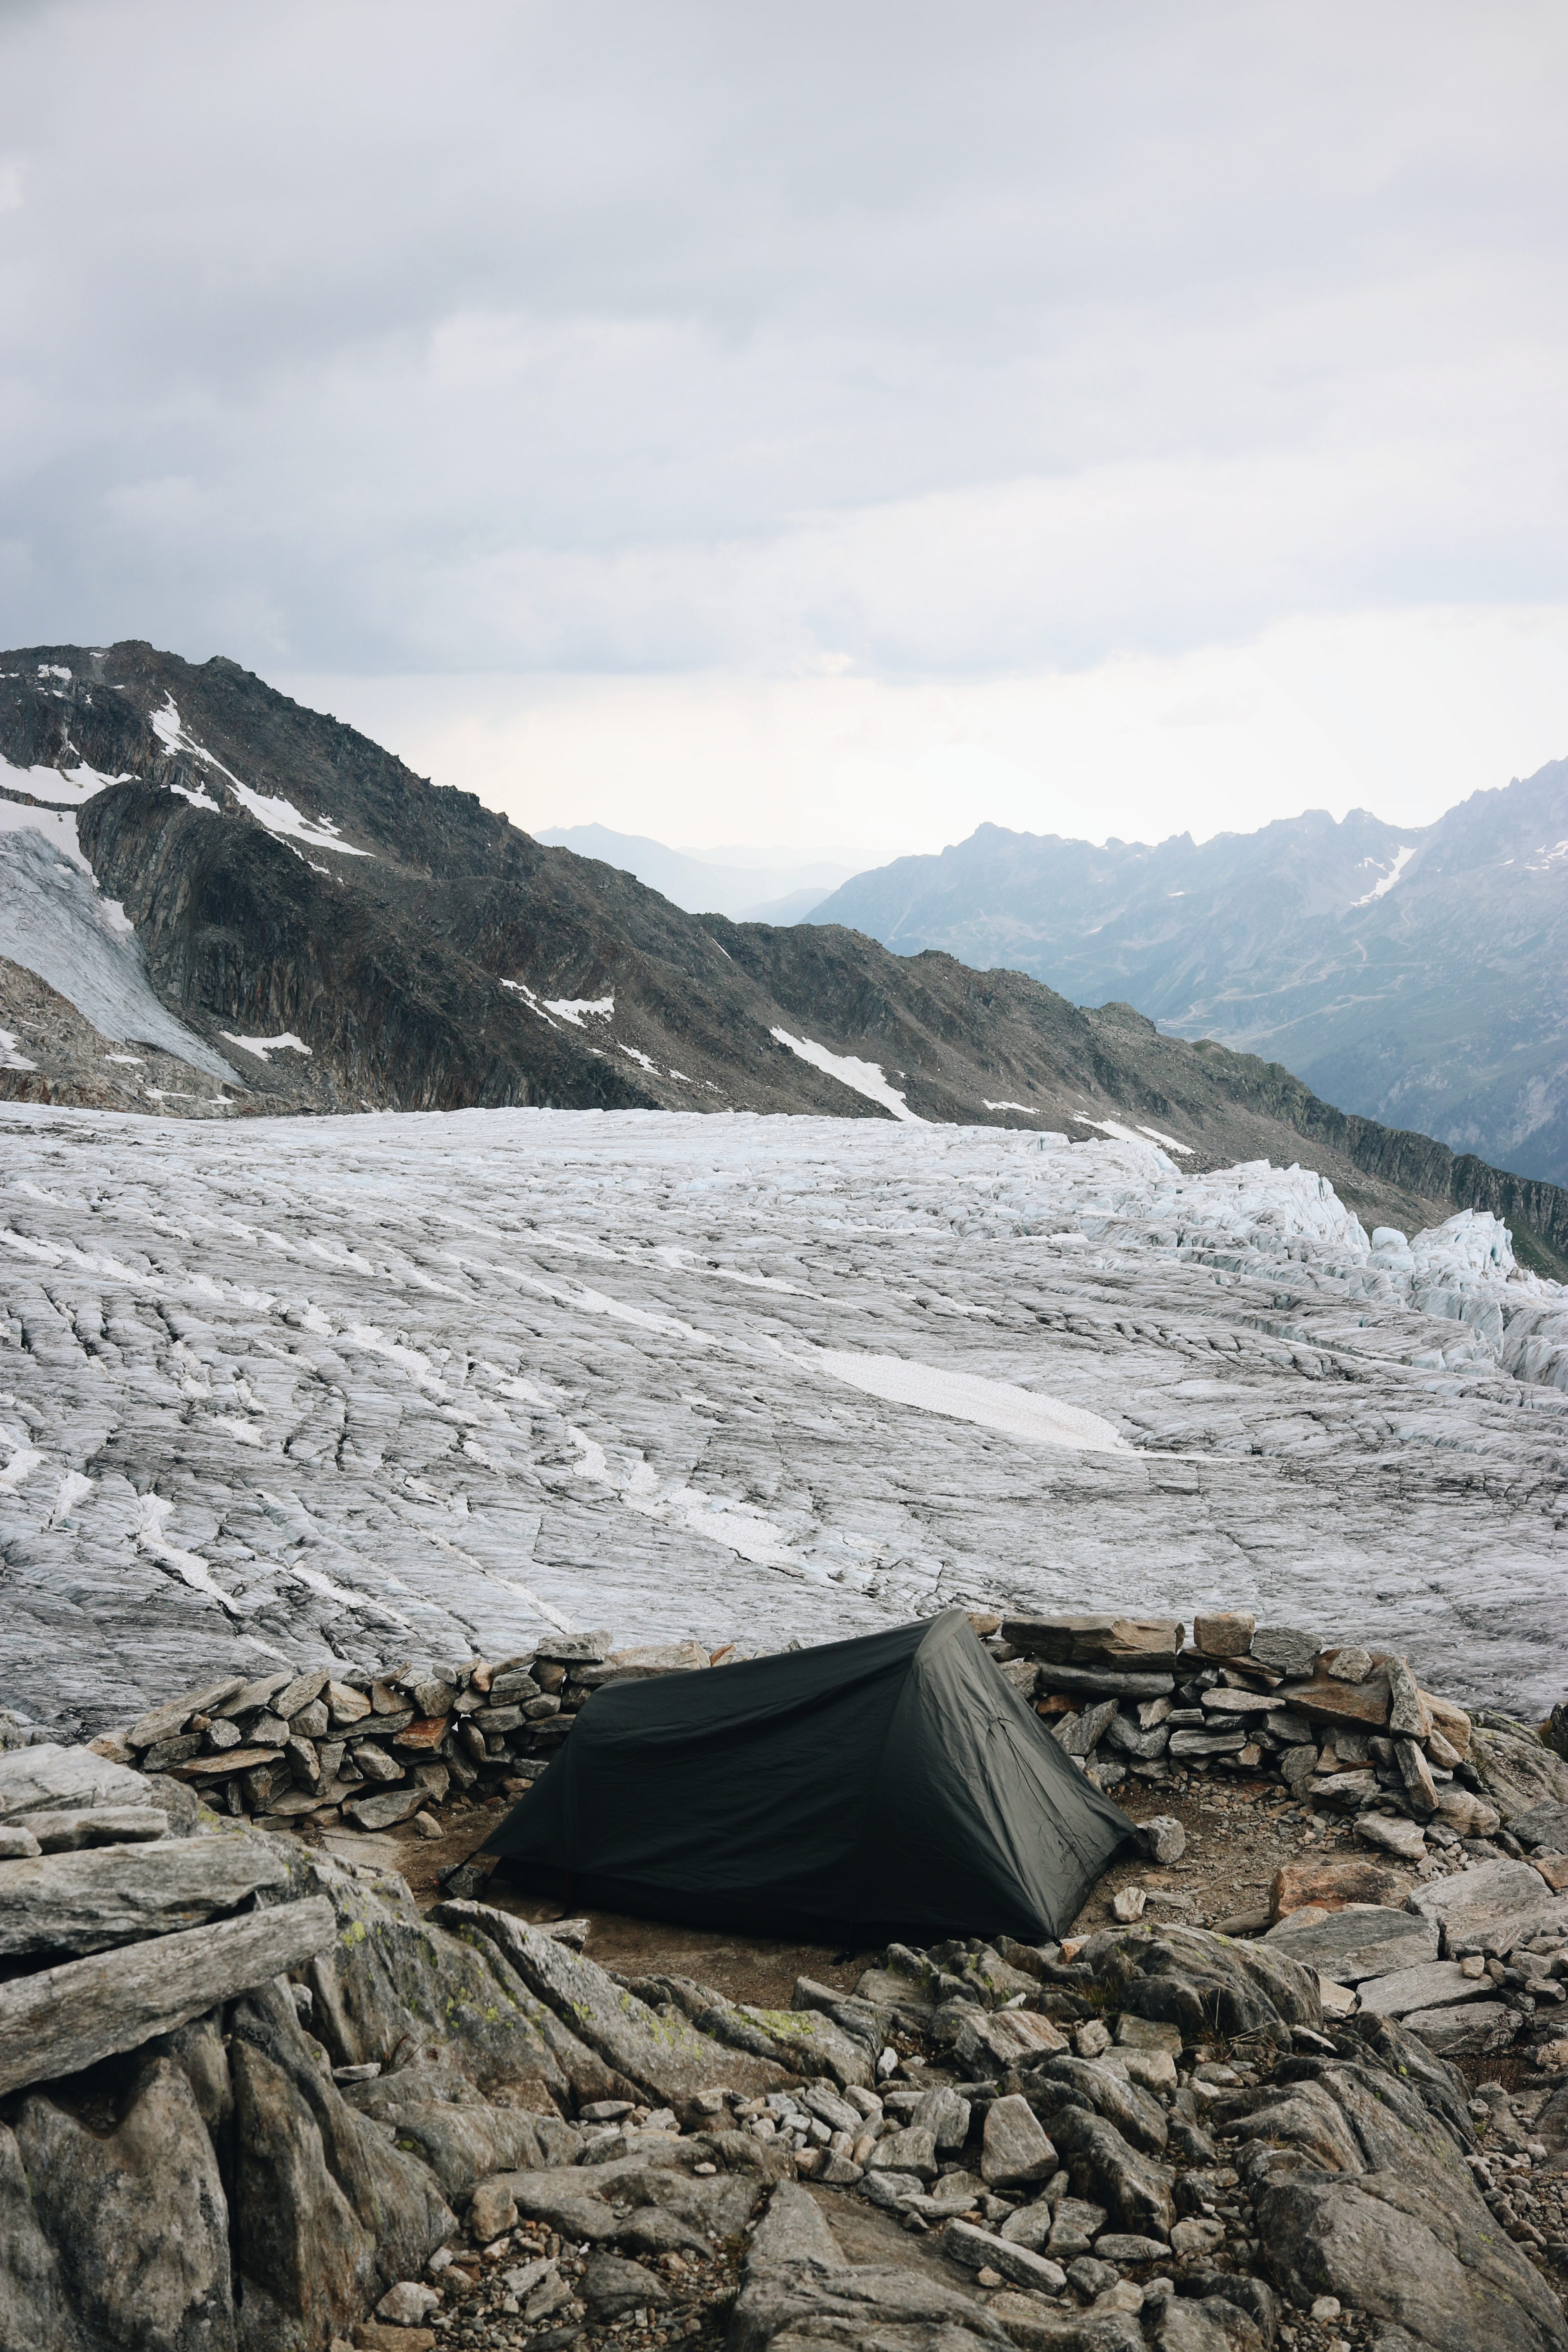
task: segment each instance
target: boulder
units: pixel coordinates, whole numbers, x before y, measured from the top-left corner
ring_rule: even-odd
[[[1426,1837],[1418,1824],[1405,1817],[1386,1814],[1374,1811],[1363,1811],[1357,1814],[1355,1834],[1364,1842],[1405,1860],[1418,1862],[1425,1858],[1427,1850]]]
[[[1521,1844],[1532,1849],[1542,1849],[1553,1854],[1568,1853],[1568,1804],[1552,1801],[1534,1807],[1514,1818],[1510,1824],[1511,1832]]]
[[[1063,2052],[1068,2047],[1064,2034],[1045,2016],[1020,2010],[991,2013],[966,2006],[952,2039],[954,2055],[962,2063],[974,2068],[982,2074],[1014,2069],[1037,2062],[1044,2055]]]
[[[591,2253],[584,2272],[581,2293],[595,2321],[609,2324],[638,2309],[654,2311],[669,2304],[669,2288],[653,2273],[641,2264],[599,2249]]]
[[[1526,1733],[1514,1734],[1475,1726],[1471,1731],[1470,1752],[1487,1794],[1493,1800],[1506,1823],[1544,1803],[1568,1804],[1568,1765],[1538,1739]]]
[[[1321,2030],[1321,2006],[1316,1974],[1268,1942],[1243,1944],[1194,1927],[1142,1926],[1103,1931],[1089,1940],[1080,1958],[1114,1997],[1114,2005],[1136,2017],[1175,2026],[1187,2044],[1262,2032],[1270,2032],[1284,2047],[1295,2024]]]
[[[108,2129],[101,2105],[88,2122],[45,2090],[26,2094],[13,2114],[14,2141],[39,2229],[53,2252],[55,2275],[76,2324],[67,2341],[131,2346],[142,2352],[184,2352],[188,2345],[228,2352],[236,2340],[229,2252],[229,2212],[214,2144],[186,2074],[171,2057],[149,2055],[133,2069],[130,2084]],[[30,2347],[41,2338],[0,2332],[0,2342]],[[0,2311],[14,2288],[0,2284]]]
[[[1164,2149],[1168,2134],[1164,2116],[1158,2103],[1110,2063],[1058,2055],[1028,2078],[1031,2095],[1047,2112],[1055,2113],[1059,2106],[1079,2105],[1107,2116],[1133,2145],[1147,2153],[1157,2154]],[[1173,2075],[1174,2070],[1168,2053],[1158,2053]]]
[[[235,2104],[233,2132],[233,2261],[239,2281],[240,2352],[272,2352],[272,2347],[314,2346],[348,2328],[390,2289],[422,2270],[429,2254],[457,2230],[456,2220],[423,2163],[389,2145],[373,2122],[355,2114],[321,2068],[289,2000],[271,1985],[239,2002],[233,2015],[230,2062]]]
[[[1126,2232],[1168,2239],[1174,2217],[1172,2197],[1173,2175],[1168,2168],[1137,2151],[1105,2117],[1077,2107],[1065,2109],[1053,2118],[1053,2133],[1078,2196],[1105,2207]]]
[[[1285,1678],[1310,1678],[1321,1645],[1317,1636],[1297,1629],[1282,1627],[1261,1627],[1255,1630],[1249,1650],[1254,1661]]]
[[[1563,2352],[1568,2337],[1561,2309],[1542,2279],[1494,2222],[1469,2185],[1457,2173],[1451,2194],[1440,2195],[1392,2169],[1344,2179],[1282,2178],[1262,2190],[1257,2201],[1259,2236],[1270,2273],[1287,2295],[1303,2309],[1326,2294],[1363,2314],[1404,2328],[1415,2345],[1436,2352]]]
[[[1249,1612],[1232,1612],[1194,1616],[1192,1637],[1197,1649],[1205,1657],[1224,1660],[1246,1656],[1250,1650],[1257,1622]]]
[[[1351,1902],[1333,1911],[1303,1910],[1289,1914],[1267,1932],[1266,1944],[1333,1982],[1349,1985],[1438,1958],[1438,1934],[1435,1923],[1425,1916],[1380,1905]]]

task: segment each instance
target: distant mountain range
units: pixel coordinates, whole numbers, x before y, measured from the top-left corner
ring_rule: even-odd
[[[776,858],[759,864],[725,863],[721,853],[709,861],[647,837],[626,835],[596,824],[539,831],[533,837],[546,845],[559,846],[626,871],[689,913],[718,912],[736,920],[789,924],[809,914],[827,894],[860,870],[854,863]]]
[[[1338,824],[1321,812],[1196,845],[1184,834],[1153,846],[1110,841],[1103,846],[986,826],[937,856],[908,857],[855,877],[812,911],[811,922],[850,925],[905,956],[936,946],[978,968],[1025,971],[1082,1005],[1123,999],[1177,1036],[1208,1037],[1281,1063],[1320,1094],[1366,1116],[1422,1130],[1510,1170],[1568,1182],[1568,761],[1502,789],[1479,793],[1427,827],[1394,827],[1358,810]]]
[[[686,912],[624,871],[535,841],[466,793],[435,787],[337,719],[305,710],[227,659],[194,666],[138,642],[100,649],[54,646],[0,656],[0,1096],[231,1119],[250,1111],[415,1110],[489,1105],[827,1115],[1028,1128],[1153,1141],[1194,1170],[1261,1158],[1317,1168],[1368,1222],[1411,1229],[1471,1205],[1504,1215],[1528,1264],[1568,1273],[1568,1193],[1500,1172],[1424,1138],[1341,1113],[1275,1064],[1164,1035],[1126,1003],[1087,1013],[1029,977],[972,969],[943,951],[900,955],[838,926],[770,926]]]

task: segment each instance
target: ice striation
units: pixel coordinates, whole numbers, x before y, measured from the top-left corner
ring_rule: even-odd
[[[96,1730],[208,1675],[300,1664],[521,1652],[543,1628],[614,1626],[620,1640],[819,1641],[958,1602],[1022,1612],[1231,1609],[1407,1651],[1430,1688],[1540,1708],[1561,1695],[1568,1295],[1515,1265],[1504,1227],[1474,1212],[1415,1235],[1365,1231],[1322,1178],[1263,1163],[1188,1174],[1152,1141],[833,1119],[514,1110],[252,1122],[243,1130],[7,1103],[0,1123],[0,1697],[61,1731]]]

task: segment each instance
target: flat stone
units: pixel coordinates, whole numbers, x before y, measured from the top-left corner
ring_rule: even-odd
[[[1270,1891],[1270,1908],[1275,1919],[1309,1906],[1327,1910],[1342,1909],[1348,1902],[1394,1907],[1403,1903],[1406,1882],[1404,1874],[1390,1865],[1358,1857],[1300,1860],[1283,1864],[1277,1873]]]
[[[61,2077],[175,2029],[222,2001],[301,1964],[332,1942],[336,1920],[331,1902],[318,1896],[95,1954],[0,1985],[0,2096],[36,2082]]]
[[[1436,1793],[1436,1816],[1461,1837],[1489,1838],[1500,1826],[1501,1815],[1487,1800],[1465,1787],[1450,1784],[1438,1787]]]
[[[1473,1953],[1500,1956],[1542,1929],[1560,1927],[1568,1938],[1568,1900],[1552,1895],[1533,1865],[1503,1856],[1419,1887],[1408,1897],[1411,1909],[1441,1931],[1443,1956],[1458,1959]]]
[[[912,2123],[880,2138],[871,2151],[865,2168],[868,2171],[889,2170],[911,2174],[920,2181],[929,2183],[936,2179],[938,2168],[935,2136],[928,2129]]]
[[[1434,1961],[1395,1970],[1360,1985],[1360,2007],[1364,2013],[1404,2018],[1413,2012],[1474,2000],[1492,1990],[1489,1979],[1465,1977],[1458,1961]]]
[[[181,1732],[192,1715],[216,1712],[245,1686],[245,1676],[235,1676],[203,1686],[174,1700],[151,1708],[139,1717],[124,1736],[130,1747],[139,1750],[152,1748]]]
[[[1236,1612],[1194,1616],[1192,1635],[1195,1645],[1205,1657],[1224,1659],[1245,1656],[1250,1650],[1257,1622],[1251,1613]]]
[[[1097,2237],[1104,2231],[1109,2216],[1106,2208],[1079,2198],[1065,2196],[1058,2200],[1047,2242],[1050,2252],[1064,2262],[1087,2254]]]
[[[972,2018],[966,2018],[954,2041],[954,2053],[961,2062],[973,2063],[986,2056],[1003,2069],[1028,2064],[1046,2055],[1067,2051],[1067,2038],[1047,2018],[1033,2012],[1011,2010],[992,2013],[977,2010]]]
[[[1149,1673],[1125,1669],[1082,1667],[1053,1660],[1038,1665],[1036,1679],[1038,1689],[1079,1697],[1131,1699],[1142,1702],[1170,1696],[1174,1688],[1174,1677],[1172,1672]]]
[[[265,1769],[283,1764],[283,1751],[280,1746],[247,1746],[195,1758],[171,1767],[169,1776],[176,1780],[193,1781],[226,1780],[248,1770]]]
[[[41,1743],[37,1746],[0,1753],[0,1820],[15,1822],[35,1811],[86,1809],[104,1805],[142,1807],[149,1802],[147,1782],[139,1772],[100,1756],[89,1748]]]
[[[169,1818],[152,1805],[106,1806],[53,1812],[42,1811],[27,1815],[27,1827],[41,1852],[52,1853],[105,1844],[149,1842],[168,1837]]]
[[[1284,1677],[1309,1678],[1321,1646],[1318,1636],[1298,1629],[1284,1627],[1260,1627],[1255,1631],[1249,1650],[1253,1660]]]
[[[1105,2232],[1093,2243],[1094,2257],[1103,2262],[1124,2268],[1144,2263],[1168,2262],[1170,2247],[1160,2240],[1125,2233]]]
[[[1098,1613],[1058,1618],[1005,1618],[1002,1635],[1010,1645],[1049,1661],[1085,1665],[1173,1670],[1184,1631],[1178,1621]]]
[[[1173,1759],[1200,1759],[1224,1754],[1236,1754],[1247,1744],[1245,1731],[1203,1731],[1183,1728],[1171,1733],[1169,1753]]]
[[[1016,2095],[995,2100],[987,2111],[983,2134],[982,2178],[988,2188],[1011,2188],[1049,2179],[1058,2168],[1056,2150],[1026,2098]]]
[[[1217,1685],[1202,1693],[1201,1704],[1205,1713],[1229,1714],[1261,1720],[1278,1711],[1275,1700],[1269,1693],[1223,1685]]]
[[[288,1874],[285,1864],[258,1839],[247,1837],[194,1839],[52,1853],[0,1864],[0,1958],[13,1958],[45,1953],[89,1953],[190,1928],[236,1907],[258,1890],[283,1885]]]
[[[1425,1834],[1418,1824],[1402,1816],[1388,1815],[1373,1811],[1363,1811],[1358,1813],[1355,1823],[1355,1834],[1364,1842],[1409,1861],[1417,1862],[1424,1858],[1427,1851]]]
[[[426,1802],[425,1791],[418,1788],[385,1790],[382,1793],[349,1800],[342,1808],[343,1816],[363,1830],[371,1832],[380,1831],[405,1820]]]
[[[1275,1705],[1319,1723],[1345,1724],[1350,1727],[1380,1732],[1386,1727],[1390,1699],[1389,1677],[1383,1669],[1375,1669],[1363,1681],[1347,1682],[1323,1671],[1304,1679],[1283,1682],[1272,1694]]]
[[[1425,1916],[1384,1906],[1353,1903],[1329,1913],[1290,1913],[1268,1931],[1264,1942],[1336,1983],[1349,1984],[1437,1959],[1439,1940],[1436,1923]]]
[[[1016,2285],[1054,2294],[1060,2294],[1067,2284],[1067,2273],[1058,2263],[1041,2254],[961,2220],[950,2221],[942,2233],[942,2248],[951,2259],[975,2272],[990,2268]]]

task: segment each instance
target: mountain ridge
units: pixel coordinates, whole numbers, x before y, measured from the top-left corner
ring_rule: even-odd
[[[539,844],[468,794],[433,785],[339,720],[304,709],[222,656],[198,666],[130,641],[110,648],[36,647],[0,659],[0,846],[13,905],[24,877],[16,842],[50,840],[56,864],[29,849],[35,893],[81,868],[110,918],[127,925],[159,1003],[235,1074],[233,1094],[192,1098],[205,1116],[241,1110],[426,1109],[508,1104],[883,1117],[1114,1133],[1159,1143],[1194,1169],[1263,1158],[1315,1166],[1370,1223],[1436,1223],[1458,1206],[1500,1206],[1543,1272],[1568,1262],[1568,1197],[1333,1110],[1277,1066],[1162,1035],[1125,1005],[1089,1014],[1024,975],[973,971],[941,950],[906,959],[841,926],[773,927],[685,914],[620,870]],[[16,1055],[35,1068],[0,1072],[0,1090],[95,1101],[50,1074],[45,1021]],[[69,980],[19,938],[0,950],[70,999]],[[128,1078],[125,1101],[150,1107]]]
[[[1281,1059],[1313,1088],[1364,1116],[1420,1127],[1452,1146],[1548,1181],[1568,1178],[1568,1011],[1559,978],[1568,955],[1568,761],[1477,793],[1427,826],[1394,826],[1360,809],[1337,822],[1321,810],[1196,845],[1184,834],[1155,845],[1079,842],[986,825],[935,856],[906,858],[853,879],[813,911],[810,920],[850,922],[901,954],[938,945],[984,969],[1005,963],[1085,1003],[1124,998],[1171,1033]]]

